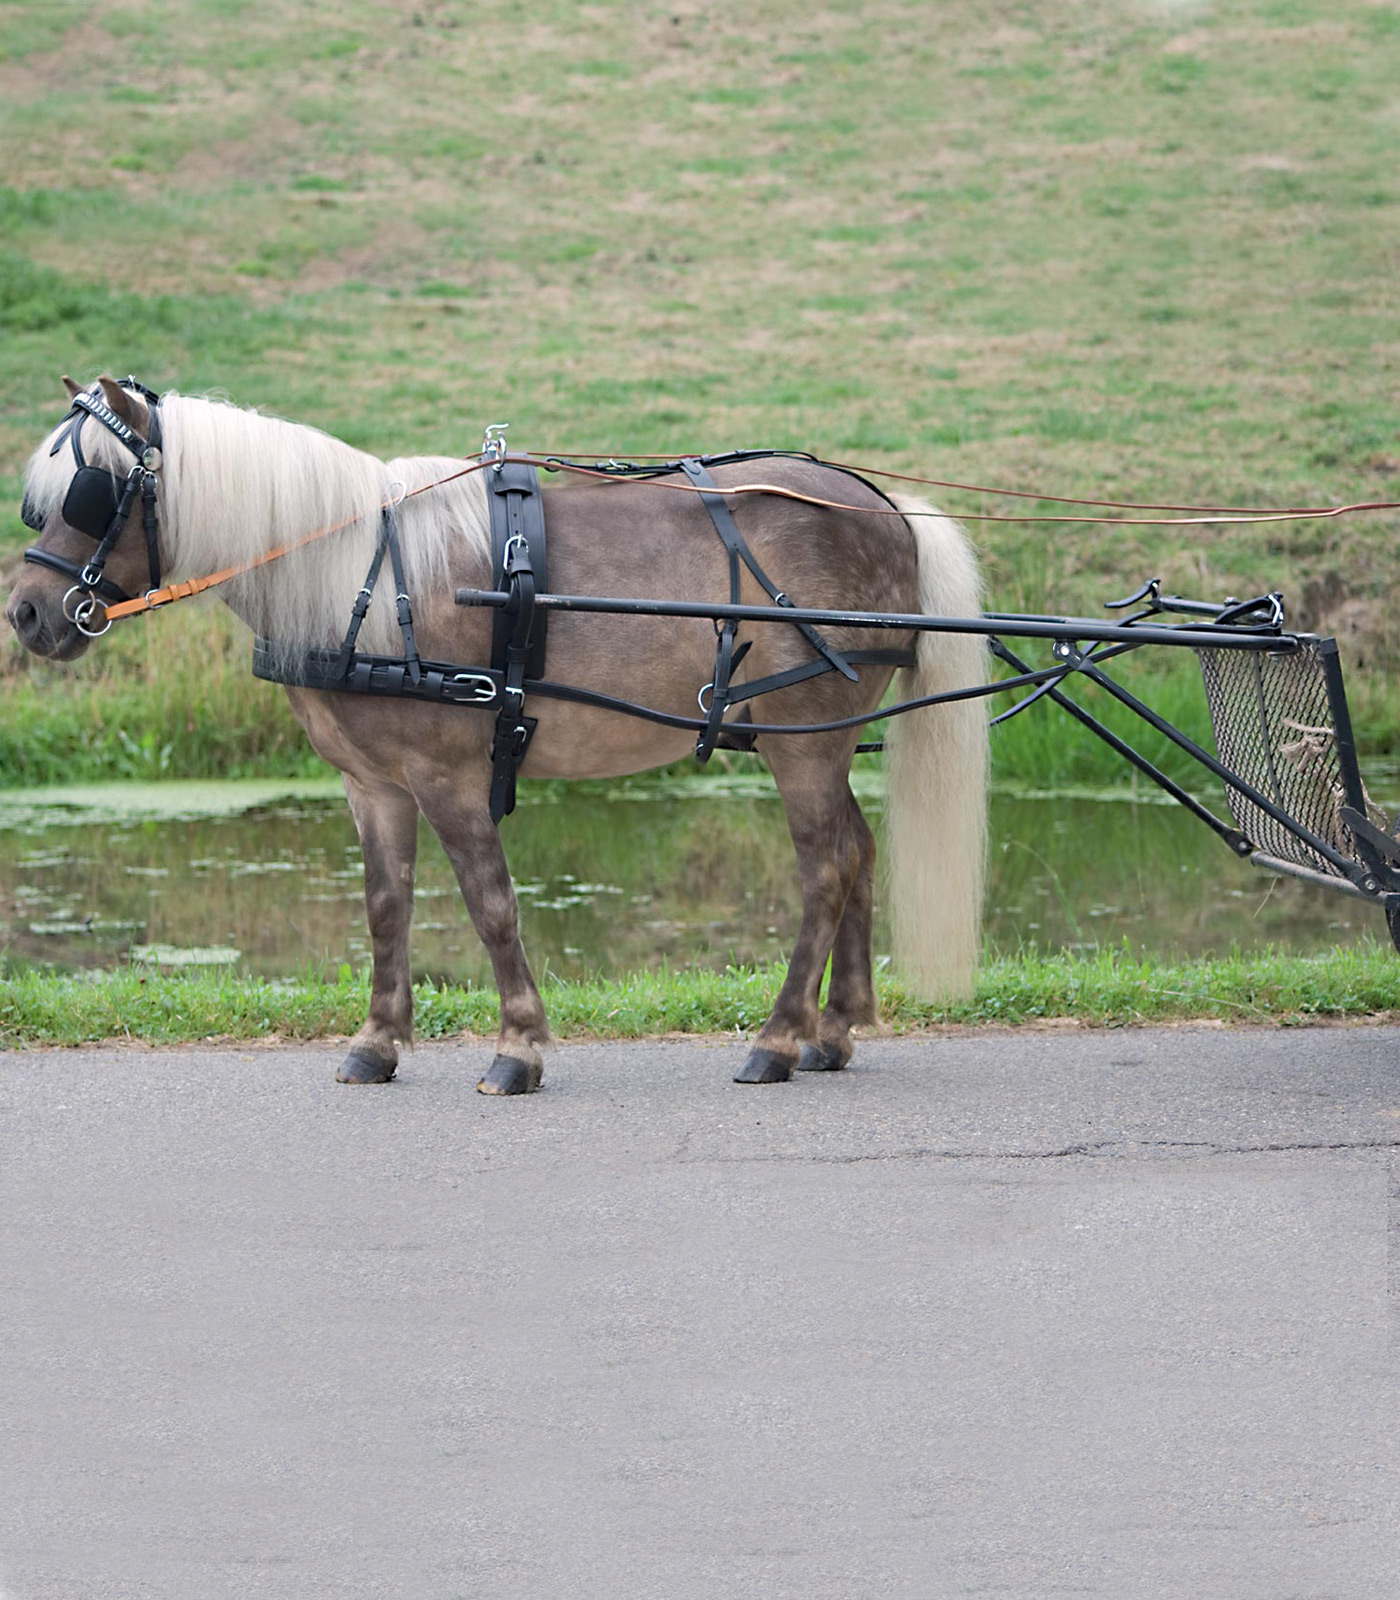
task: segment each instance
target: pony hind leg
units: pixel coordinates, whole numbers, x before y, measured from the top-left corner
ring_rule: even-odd
[[[796,1066],[803,1071],[830,1071],[845,1068],[853,1054],[852,1027],[875,1024],[879,1016],[873,980],[872,927],[874,889],[875,838],[847,784],[846,830],[840,842],[841,849],[854,850],[858,866],[833,943],[827,1002],[821,1014],[816,1043],[805,1046]]]
[[[809,739],[772,740],[766,753],[782,798],[797,859],[803,906],[800,930],[778,999],[734,1081],[745,1083],[785,1082],[800,1061],[802,1047],[820,1039],[819,992],[828,957],[832,956],[852,893],[857,890],[866,855],[861,842],[864,818],[858,831],[853,824],[854,802],[846,782],[851,753],[844,740],[836,750],[828,737]],[[849,1027],[838,1022],[846,1007],[863,1008],[858,983],[850,974],[867,939],[858,905],[842,950],[842,984],[838,989],[838,1009],[833,1014],[831,1044],[849,1053]]]
[[[336,1075],[339,1083],[374,1084],[391,1081],[396,1071],[399,1044],[412,1041],[412,1000],[409,949],[416,855],[418,807],[411,794],[392,785],[371,785],[346,773],[343,782],[360,839],[364,862],[366,911],[373,951],[372,993],[368,1016]]]
[[[476,1086],[480,1093],[512,1096],[537,1090],[543,1078],[542,1046],[551,1042],[546,1013],[520,940],[518,904],[499,834],[489,815],[485,792],[465,795],[453,786],[461,775],[454,774],[430,793],[419,794],[419,803],[450,859],[474,928],[491,961],[500,1000],[501,1024],[494,1061]]]

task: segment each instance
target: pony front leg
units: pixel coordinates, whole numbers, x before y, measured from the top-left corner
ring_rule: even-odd
[[[418,795],[419,805],[442,843],[451,862],[474,927],[491,960],[500,1000],[501,1026],[495,1058],[476,1086],[479,1092],[496,1095],[515,1095],[535,1091],[542,1081],[543,1059],[540,1047],[551,1042],[546,1015],[520,940],[517,899],[497,828],[490,820],[485,793],[473,795],[439,785]]]
[[[340,1083],[373,1084],[389,1082],[396,1072],[399,1044],[412,1042],[412,997],[409,961],[409,931],[412,913],[418,808],[412,795],[395,786],[368,784],[345,773],[344,784],[361,843],[364,861],[366,910],[373,951],[372,993],[369,1013],[336,1077]]]

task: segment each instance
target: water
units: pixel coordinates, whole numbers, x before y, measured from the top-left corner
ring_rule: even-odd
[[[157,968],[201,963],[272,976],[333,973],[368,961],[358,842],[337,784],[149,784],[0,797],[0,958],[8,968],[83,969],[145,962]],[[789,952],[800,907],[782,810],[761,780],[683,782],[647,791],[530,792],[502,829],[520,897],[526,947],[537,972],[575,978],[652,967],[762,962]],[[988,937],[999,951],[1117,946],[1164,958],[1265,947],[1303,953],[1386,933],[1380,911],[1348,897],[1269,875],[1236,860],[1212,833],[1175,805],[1140,800],[998,795],[993,799]],[[418,975],[490,984],[489,964],[472,932],[442,849],[422,830],[412,958]],[[884,928],[877,924],[877,951],[888,947]]]

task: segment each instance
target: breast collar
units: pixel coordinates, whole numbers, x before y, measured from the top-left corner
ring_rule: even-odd
[[[96,385],[74,397],[72,408],[50,450],[51,457],[69,443],[77,466],[65,495],[61,515],[66,525],[94,540],[97,546],[90,560],[82,565],[34,545],[23,552],[25,561],[45,566],[75,580],[63,601],[64,614],[82,633],[98,638],[110,625],[92,626],[99,609],[96,597],[116,603],[134,598],[104,576],[104,567],[126,524],[138,493],[141,497],[151,590],[161,587],[157,501],[157,476],[162,464],[162,434],[158,395],[129,376],[122,385],[140,394],[149,406],[149,436],[141,437],[108,406]],[[132,453],[136,460],[125,477],[86,462],[81,443],[82,425],[91,416]],[[27,500],[21,508],[21,519],[32,529],[42,533],[45,523]]]

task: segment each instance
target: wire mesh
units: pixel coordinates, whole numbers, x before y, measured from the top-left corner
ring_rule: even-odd
[[[1302,826],[1352,860],[1357,858],[1355,842],[1339,815],[1341,806],[1351,803],[1337,749],[1334,711],[1318,641],[1284,651],[1259,653],[1221,649],[1198,650],[1219,760],[1234,774],[1251,785]],[[1336,866],[1250,799],[1226,785],[1228,803],[1237,825],[1259,851],[1315,872],[1341,877]]]

